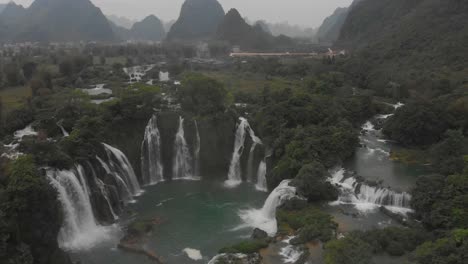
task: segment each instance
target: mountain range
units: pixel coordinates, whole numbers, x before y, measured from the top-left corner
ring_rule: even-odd
[[[110,21],[109,22],[116,37],[120,40],[147,41],[162,41],[165,37],[166,33],[164,25],[160,19],[153,15],[149,15],[141,21],[137,22],[132,25],[130,29],[117,25],[114,22]]]
[[[287,37],[283,36],[278,37],[274,37],[269,30],[267,25],[260,21],[252,26],[248,24],[236,9],[231,9],[225,16],[223,20],[217,29],[216,38],[218,40],[227,42],[232,45],[240,46],[244,50],[263,50],[271,48],[278,45],[282,42],[291,40]]]
[[[97,41],[110,41],[115,40],[114,34],[106,18],[98,8],[89,0],[35,0],[29,8],[24,8],[13,3],[8,4],[0,15],[0,26],[4,29],[0,31],[5,33],[0,36],[0,41],[88,41],[92,40]]]

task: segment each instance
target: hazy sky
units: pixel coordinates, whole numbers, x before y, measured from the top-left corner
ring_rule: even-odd
[[[218,0],[223,6],[226,12],[231,8],[237,8],[243,16],[253,20],[264,19],[271,22],[277,22],[288,21],[292,24],[296,24],[315,27],[320,25],[324,18],[331,14],[337,7],[349,6],[352,0]],[[90,0],[96,5],[102,9],[105,14],[114,14],[135,19],[140,19],[150,14],[154,14],[164,20],[176,19],[179,14],[180,8],[184,0]],[[16,3],[27,6],[34,0],[15,0]],[[0,0],[0,3],[6,3],[11,0]]]

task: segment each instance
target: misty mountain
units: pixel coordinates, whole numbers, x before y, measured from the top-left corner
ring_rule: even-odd
[[[141,21],[137,22],[129,29],[118,25],[111,21],[109,21],[113,31],[119,40],[128,41],[126,40],[141,41],[160,41],[164,39],[166,33],[162,21],[154,15],[150,15]]]
[[[176,20],[171,20],[169,21],[165,21],[163,22],[164,26],[165,32],[169,32],[172,26],[175,24]]]
[[[349,8],[337,8],[334,13],[325,19],[322,24],[319,28],[316,35],[316,39],[320,42],[333,43],[337,40],[340,34],[342,28],[348,15]]]
[[[274,36],[278,36],[283,35],[294,38],[311,38],[315,36],[316,30],[312,28],[302,27],[298,25],[292,25],[287,22],[283,22],[279,23],[267,23],[268,27],[270,31]]]
[[[90,0],[35,0],[30,7],[24,10],[24,14],[20,19],[13,21],[7,35],[1,40],[20,41],[41,41],[45,42],[52,41],[109,41],[114,40],[115,36],[108,21],[99,8],[93,5]]]
[[[0,2],[0,13],[3,11],[7,4],[1,4]]]
[[[411,80],[415,87],[425,88],[433,86],[432,81],[456,79],[456,76],[466,76],[468,52],[468,1],[460,0],[416,0],[412,1],[402,0],[363,0],[351,9],[342,29],[336,46],[350,50],[354,55],[348,66],[358,76],[363,72],[367,72],[371,80],[363,84],[376,86],[372,80],[381,80],[382,82]]]
[[[165,36],[165,31],[164,26],[160,19],[153,15],[150,15],[141,21],[134,24],[130,31],[131,35],[134,40],[143,40],[158,41],[162,40]]]
[[[218,28],[216,38],[219,40],[227,42],[232,45],[238,45],[244,50],[269,49],[281,44],[283,41],[290,42],[291,40],[285,36],[275,37],[264,29],[265,24],[257,23],[253,26],[248,24],[236,9],[231,9],[226,15],[224,19]]]
[[[16,21],[22,18],[26,14],[26,10],[22,5],[18,5],[14,2],[10,2],[4,6],[3,10],[0,14],[0,18],[6,23],[11,24]]]
[[[138,22],[137,20],[133,20],[123,16],[112,15],[108,15],[106,18],[117,26],[129,29],[134,25],[134,23]]]
[[[171,40],[193,40],[210,38],[215,35],[218,25],[223,21],[225,13],[223,8],[217,0],[186,0],[182,6],[179,18],[171,28],[168,34],[167,38]]]

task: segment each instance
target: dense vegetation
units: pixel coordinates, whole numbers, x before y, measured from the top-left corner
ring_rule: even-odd
[[[163,102],[162,91],[177,98],[182,110],[189,115],[215,117],[219,120],[227,116],[247,115],[254,129],[270,149],[268,187],[273,190],[283,179],[292,179],[291,183],[306,200],[292,200],[277,211],[280,235],[297,235],[291,242],[295,245],[318,241],[324,244],[326,264],[375,263],[378,256],[390,256],[417,264],[465,264],[468,245],[468,102],[466,74],[467,1],[458,0],[375,1],[363,0],[353,6],[344,24],[337,46],[349,49],[351,56],[316,59],[298,59],[290,60],[255,58],[243,60],[228,59],[224,69],[193,65],[190,59],[197,56],[197,48],[188,44],[138,45],[114,46],[96,45],[76,46],[53,51],[43,47],[3,50],[0,62],[0,133],[3,143],[10,143],[12,133],[32,123],[39,132],[37,137],[25,137],[18,149],[28,154],[14,161],[0,160],[0,260],[16,263],[68,263],[68,258],[58,249],[56,238],[62,219],[55,193],[47,183],[44,173],[39,167],[48,166],[64,169],[69,168],[76,162],[92,158],[101,151],[100,142],[113,143],[127,150],[134,164],[138,159],[143,127],[156,108],[169,109]],[[383,125],[384,134],[408,151],[423,156],[432,173],[418,178],[412,193],[413,220],[404,227],[348,233],[337,239],[337,226],[331,216],[319,210],[321,203],[337,199],[338,190],[328,181],[330,169],[351,157],[359,143],[358,136],[363,122],[376,114],[387,114],[395,110],[386,104],[398,100],[406,102]],[[182,37],[204,38],[213,34],[224,13],[215,0],[187,0],[179,19],[169,35],[176,39]],[[147,75],[156,76],[162,68],[183,79],[181,86],[130,84],[121,67],[158,61],[163,59],[168,63],[150,71]],[[259,31],[245,23],[238,13],[231,11],[219,33],[223,41],[252,47],[259,43],[249,38]],[[112,84],[114,99],[101,105],[92,104],[90,99],[107,99],[87,96],[77,89],[105,81]],[[220,252],[235,253],[252,253],[268,246],[268,240],[252,239],[224,248]],[[212,43],[207,47],[216,58],[226,55],[231,45]],[[214,8],[209,16],[199,17],[206,3]],[[62,137],[58,122],[71,134],[67,137]],[[228,38],[234,31],[236,39]]]
[[[468,49],[465,44],[468,33],[466,25],[468,21],[468,2],[461,0],[417,0],[413,1],[399,0],[384,0],[378,1],[364,0],[359,2],[352,8],[342,29],[339,39],[335,45],[346,49],[352,53],[350,60],[345,62],[344,66],[351,77],[363,87],[368,87],[388,96],[393,96],[403,98],[409,95],[421,98],[430,98],[453,91],[466,89],[464,82],[466,76]]]

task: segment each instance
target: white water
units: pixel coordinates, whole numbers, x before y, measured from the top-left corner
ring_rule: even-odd
[[[79,250],[87,250],[110,238],[111,228],[98,225],[95,219],[93,212],[87,187],[85,184],[85,179],[79,168],[71,171],[66,171],[50,170],[46,172],[51,185],[58,191],[58,198],[62,205],[64,216],[64,222],[59,234],[58,240],[61,247],[65,249],[74,251]]]
[[[162,82],[169,82],[170,80],[169,72],[164,72],[160,71],[159,74],[159,81]]]
[[[179,117],[179,126],[178,131],[175,138],[174,147],[174,152],[175,152],[173,164],[173,179],[194,179],[193,174],[192,165],[192,158],[185,138],[184,127],[184,119],[181,117]]]
[[[208,264],[216,264],[218,261],[219,260],[223,257],[227,255],[228,254],[218,254],[209,261]],[[235,258],[240,259],[246,259],[247,257],[247,255],[239,253],[235,254],[232,254]]]
[[[114,210],[110,201],[109,194],[107,189],[104,183],[98,177],[94,177],[96,184],[98,187],[100,191],[102,196],[103,196],[107,203],[110,211],[112,215],[114,220],[118,220],[119,218],[116,214]]]
[[[266,200],[262,208],[261,209],[257,209],[241,210],[239,215],[244,222],[244,225],[240,227],[249,227],[262,229],[266,232],[271,236],[275,235],[277,231],[276,210],[278,206],[282,205],[285,201],[297,196],[296,195],[296,188],[289,185],[290,180],[285,180],[280,183],[280,185],[273,190]]]
[[[14,138],[19,141],[22,141],[23,137],[28,136],[36,136],[38,134],[32,127],[32,125],[28,125],[28,126],[21,130],[16,131],[14,134]]]
[[[283,263],[296,263],[300,258],[302,254],[302,252],[292,245],[290,245],[290,241],[295,238],[291,236],[281,242],[288,244],[280,250],[279,255],[282,257]]]
[[[142,192],[136,176],[134,171],[129,161],[122,151],[107,144],[102,143],[107,153],[110,163],[114,170],[112,170],[119,173],[115,173],[121,176],[127,185],[134,196],[140,195]]]
[[[164,180],[163,175],[163,165],[161,159],[161,151],[160,132],[158,128],[157,121],[157,116],[153,115],[145,129],[144,139],[142,143],[141,151],[142,151],[141,157],[142,167],[142,175],[144,184],[155,184]]]
[[[96,158],[100,163],[102,167],[103,167],[107,174],[112,175],[118,185],[119,191],[119,195],[121,195],[126,202],[133,202],[132,197],[133,195],[130,189],[127,184],[122,178],[119,174],[118,172],[112,172],[110,168],[102,159],[97,156],[96,157]]]
[[[249,125],[246,119],[241,117],[239,118],[240,122],[238,125],[236,133],[233,153],[229,169],[228,176],[228,180],[225,181],[225,186],[229,187],[233,187],[237,186],[242,183],[241,173],[241,168],[240,159],[243,153],[246,136],[246,130]]]
[[[137,66],[125,68],[123,68],[123,71],[128,75],[130,83],[141,82],[143,78],[147,73],[149,71],[153,69],[155,65],[145,65],[143,66]]]
[[[195,249],[189,248],[185,248],[183,251],[189,258],[193,260],[198,261],[203,259],[203,257],[200,251]]]
[[[194,123],[196,131],[196,138],[194,156],[194,160],[195,176],[200,176],[200,154],[201,144],[201,140],[199,132],[198,124],[196,120],[194,120]]]
[[[399,193],[386,188],[374,187],[358,182],[354,177],[345,178],[345,170],[341,168],[332,174],[332,176],[329,181],[333,184],[337,185],[340,189],[341,193],[337,201],[331,204],[350,204],[355,206],[359,211],[364,212],[375,210],[382,206],[393,212],[405,214],[411,211],[410,205],[411,195],[405,192]]]
[[[254,177],[254,156],[257,145],[261,145],[262,143],[261,139],[256,136],[255,133],[248,123],[247,124],[247,128],[249,132],[249,134],[252,140],[253,141],[249,152],[248,163],[248,172],[247,176],[248,182],[252,182]]]
[[[58,124],[57,124],[61,130],[64,137],[68,137],[69,135],[69,134],[62,125]]]
[[[4,151],[3,152],[0,157],[4,157],[10,159],[10,160],[14,160],[23,155],[25,155],[19,151],[18,150],[19,144],[25,136],[37,136],[38,133],[33,129],[32,125],[29,125],[23,129],[14,132],[14,140],[10,143],[11,144],[3,145],[4,149],[2,150],[0,147],[0,151]]]
[[[80,90],[92,96],[104,94],[111,94],[114,92],[110,89],[104,88],[105,86],[105,84],[98,84],[93,87],[94,88],[86,89],[82,89]]]
[[[266,192],[268,191],[267,186],[266,176],[267,170],[267,166],[265,161],[261,161],[261,162],[259,165],[257,173],[257,182],[255,186],[257,190]]]

